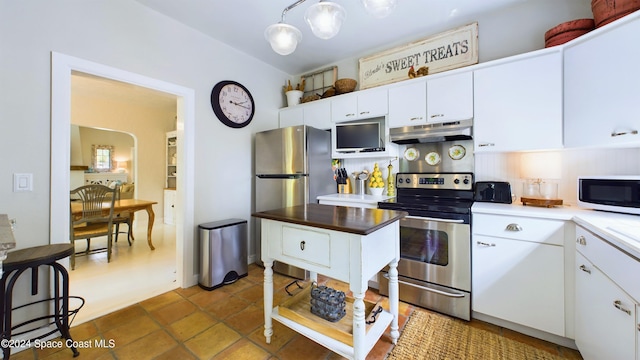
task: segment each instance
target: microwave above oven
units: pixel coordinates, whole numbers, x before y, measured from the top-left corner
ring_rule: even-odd
[[[640,176],[604,176],[590,177],[584,176],[578,178],[578,205],[582,207],[600,210],[633,214],[640,214]]]

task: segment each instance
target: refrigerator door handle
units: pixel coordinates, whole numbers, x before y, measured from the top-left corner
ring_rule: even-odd
[[[270,174],[259,174],[255,176],[263,179],[297,179],[308,175],[305,174],[280,174],[276,175]]]

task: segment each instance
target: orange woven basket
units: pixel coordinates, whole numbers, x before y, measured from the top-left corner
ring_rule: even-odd
[[[345,79],[340,79],[336,80],[335,85],[336,94],[342,94],[351,92],[355,90],[357,83],[357,81],[353,79],[347,78],[343,78]]]
[[[591,6],[594,17],[596,27],[600,27],[640,9],[640,0],[591,0]]]

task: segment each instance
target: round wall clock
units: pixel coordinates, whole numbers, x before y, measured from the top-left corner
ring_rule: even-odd
[[[233,128],[241,128],[247,126],[251,121],[254,115],[255,110],[255,106],[253,98],[251,94],[246,87],[237,82],[228,80],[217,83],[213,88],[211,94],[211,103],[213,111],[220,121],[226,125]]]

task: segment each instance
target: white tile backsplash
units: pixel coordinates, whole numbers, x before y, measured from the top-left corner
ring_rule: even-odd
[[[588,175],[633,175],[640,176],[640,148],[602,148],[600,149],[567,149],[556,151],[560,154],[562,161],[562,176],[560,180],[553,181],[558,183],[558,197],[562,199],[565,204],[573,205],[577,204],[577,177]],[[520,178],[521,153],[517,152],[510,153],[477,153],[473,154],[475,158],[475,181],[507,181],[511,184],[512,192],[516,195],[518,202],[523,190],[524,179]],[[389,158],[362,158],[360,159],[342,159],[342,165],[350,173],[365,169],[372,172],[374,163],[378,163],[386,181]],[[399,166],[398,160],[393,160],[393,173],[397,173]]]
[[[368,170],[370,174],[373,170],[375,162],[377,163],[382,173],[383,178],[386,184],[388,174],[388,167],[390,159],[387,157],[383,158],[362,158],[342,159],[342,163],[341,166],[345,168],[353,183],[353,178],[352,173],[358,171],[356,172],[361,172],[364,170]],[[398,173],[399,165],[397,159],[393,159],[392,162],[393,167],[392,172],[394,174]],[[385,186],[385,195],[386,193],[386,185]]]
[[[558,151],[562,159],[562,178],[558,181],[558,195],[564,203],[573,205],[577,203],[577,177],[588,175],[640,175],[640,148],[617,148],[613,149],[567,149]],[[512,190],[519,200],[522,193],[522,185],[524,180],[520,178],[520,153],[475,153],[475,181],[507,181],[511,183]]]

